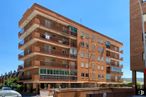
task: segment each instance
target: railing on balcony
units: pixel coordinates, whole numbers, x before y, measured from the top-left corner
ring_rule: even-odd
[[[19,54],[19,59],[20,59],[29,54],[33,52],[30,50],[27,51],[25,51]]]
[[[41,25],[49,29],[51,29],[55,31],[59,32],[65,35],[69,35],[68,29],[67,26],[65,26],[54,21],[42,18],[41,20],[40,18],[40,25]]]
[[[32,80],[32,76],[22,76],[18,79],[23,80]]]
[[[114,66],[118,67],[123,68],[123,65],[112,63],[114,62],[109,63],[112,65],[110,66]]]
[[[62,76],[58,75],[40,75],[40,80],[46,80],[59,81],[67,81],[72,80],[73,81],[77,80],[77,77],[75,76],[64,76],[60,75]]]
[[[24,40],[21,40],[19,43],[19,47],[24,45]]]
[[[25,63],[24,66],[24,68],[31,67],[33,65],[30,63]]]
[[[63,57],[69,57],[69,52],[66,54],[61,53],[61,51],[48,50],[46,50],[43,48],[41,48],[40,51],[42,53],[53,55],[55,55]]]
[[[48,41],[61,44],[65,45],[69,45],[69,40],[65,39],[62,37],[62,39],[58,39],[54,37],[50,36],[49,37],[48,39],[44,34],[41,34],[40,37],[42,39],[44,39]]]
[[[21,29],[19,32],[19,36],[21,36],[23,34],[24,30],[25,29]]]
[[[55,62],[48,62],[40,61],[40,65],[43,66],[48,66],[56,68],[60,68],[69,69],[69,65],[67,64],[63,64]]]
[[[24,52],[21,52],[19,55],[19,59],[23,57],[24,57]]]

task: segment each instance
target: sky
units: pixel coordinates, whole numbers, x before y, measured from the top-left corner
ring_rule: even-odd
[[[124,61],[122,63],[124,66],[123,70],[124,74],[123,77],[131,77],[130,64],[130,35],[129,14],[129,0],[2,0],[0,4],[0,56],[0,74],[5,74],[3,73],[8,72],[11,70],[16,70],[17,66],[21,64],[22,64],[22,62],[18,60],[18,54],[22,52],[23,51],[18,50],[18,43],[19,41],[18,36],[18,32],[21,30],[18,25],[19,20],[21,19],[25,11],[29,8],[30,8],[33,3],[37,3],[60,14],[71,19],[84,25],[99,32],[108,36],[121,42],[123,42],[124,45],[122,49],[124,50],[124,54],[121,56],[124,57]],[[142,75],[138,73],[138,77],[142,77]]]

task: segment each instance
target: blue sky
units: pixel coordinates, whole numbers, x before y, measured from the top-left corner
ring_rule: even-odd
[[[124,50],[124,54],[122,56],[124,57],[124,61],[123,63],[124,67],[123,72],[124,70],[124,77],[131,77],[131,73],[129,69],[130,68],[129,63],[130,65],[130,58],[129,54],[130,50],[130,45],[129,40],[130,42],[130,35],[129,37],[130,32],[129,25],[129,0],[14,0],[2,0],[0,4],[0,30],[1,28],[0,35],[0,74],[12,70],[16,69],[18,65],[22,63],[21,61],[18,61],[18,55],[21,51],[18,50],[18,33],[20,29],[18,26],[18,22],[21,18],[23,14],[33,3],[37,3],[42,5],[56,12],[82,24],[99,32],[115,39],[119,41],[123,42],[124,46],[122,49]],[[138,76],[141,77],[141,75]]]

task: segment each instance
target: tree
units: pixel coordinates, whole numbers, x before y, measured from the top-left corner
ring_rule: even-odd
[[[8,78],[7,81],[6,79],[4,84],[9,87],[11,87],[11,88],[16,90],[19,91],[20,91],[20,90],[22,87],[23,86],[18,83],[18,78],[16,77],[12,77],[14,78]]]

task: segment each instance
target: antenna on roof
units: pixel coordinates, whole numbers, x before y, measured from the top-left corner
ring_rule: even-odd
[[[79,21],[81,25],[82,22],[82,18],[80,18],[80,20]]]

